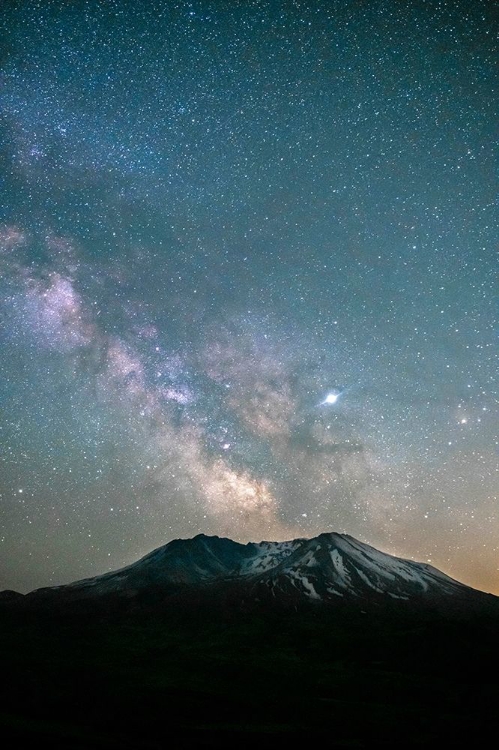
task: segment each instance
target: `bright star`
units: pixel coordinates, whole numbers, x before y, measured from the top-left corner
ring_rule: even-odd
[[[335,404],[337,401],[340,395],[339,393],[329,393],[323,402],[325,404]]]

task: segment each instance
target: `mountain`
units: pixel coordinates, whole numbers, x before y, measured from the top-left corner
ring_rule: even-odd
[[[481,744],[497,733],[497,676],[499,669],[499,598],[465,587],[429,565],[392,557],[346,535],[326,532],[313,539],[240,544],[229,539],[203,536],[170,542],[123,569],[63,586],[40,589],[24,596],[11,591],[0,593],[0,642],[2,646],[0,733],[9,747],[29,747],[50,743],[51,748],[159,750],[173,745],[180,748],[243,748],[273,749],[278,745],[343,747],[424,748]]]
[[[429,565],[395,557],[382,552],[347,535],[335,533],[324,533],[312,539],[297,539],[290,541],[240,544],[229,539],[199,535],[192,539],[176,540],[155,550],[133,564],[117,571],[62,586],[39,589],[24,597],[25,604],[37,605],[62,603],[125,602],[130,606],[144,605],[167,606],[169,602],[186,606],[203,602],[246,609],[269,606],[294,607],[316,605],[339,609],[347,606],[358,610],[405,609],[413,607],[451,610],[497,607],[499,599],[466,586]]]

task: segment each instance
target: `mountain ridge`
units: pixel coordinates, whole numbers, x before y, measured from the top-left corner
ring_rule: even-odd
[[[18,604],[21,598],[25,606],[117,600],[139,603],[148,600],[165,607],[180,602],[185,606],[203,599],[231,603],[231,607],[280,606],[289,607],[322,605],[331,608],[347,605],[363,609],[367,607],[378,611],[388,606],[451,609],[499,607],[499,598],[465,585],[430,565],[387,554],[347,534],[324,532],[315,537],[276,542],[270,541],[240,543],[228,538],[201,534],[189,539],[176,539],[153,550],[135,562],[118,570],[58,586],[37,589],[23,596],[7,594],[0,598],[10,603]]]

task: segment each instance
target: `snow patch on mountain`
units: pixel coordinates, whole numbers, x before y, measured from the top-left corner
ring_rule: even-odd
[[[268,571],[274,568],[291,555],[299,545],[300,540],[282,542],[267,542],[255,543],[251,545],[254,551],[254,555],[243,561],[239,570],[239,575],[251,575],[257,573]]]
[[[317,593],[313,585],[307,577],[303,575],[297,570],[291,570],[290,574],[292,578],[300,583],[302,588],[307,596],[313,599],[319,600],[321,597]]]

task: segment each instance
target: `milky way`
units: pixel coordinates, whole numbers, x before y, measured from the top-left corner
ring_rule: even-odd
[[[0,337],[0,587],[22,590],[65,582],[122,566],[171,539],[205,533],[256,541],[343,531],[393,554],[430,562],[468,584],[499,593],[497,321],[497,273],[494,157],[494,25],[489,2],[264,2],[45,2],[4,3],[0,18],[4,48],[1,64]]]

